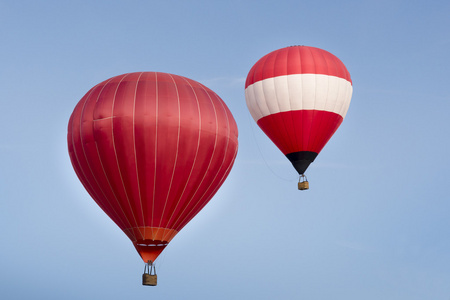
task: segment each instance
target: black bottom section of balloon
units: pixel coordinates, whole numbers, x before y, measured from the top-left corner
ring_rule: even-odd
[[[314,152],[308,151],[298,151],[300,152],[295,152],[287,154],[286,156],[300,175],[304,173],[308,167],[314,160],[317,156],[319,154]]]

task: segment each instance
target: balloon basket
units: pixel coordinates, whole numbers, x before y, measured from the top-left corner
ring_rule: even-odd
[[[144,274],[142,276],[142,285],[149,286],[156,286],[157,284],[157,280],[156,269],[152,262],[150,260],[145,266],[144,270]]]
[[[308,190],[309,188],[309,182],[307,180],[306,176],[302,174],[299,179],[298,186],[298,190]]]
[[[142,284],[146,286],[156,286],[157,284],[157,275],[152,275],[144,273],[142,276]]]

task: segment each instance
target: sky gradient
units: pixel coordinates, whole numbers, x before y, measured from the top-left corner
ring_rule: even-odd
[[[447,94],[450,44],[450,2],[438,0],[431,5],[421,1],[55,1],[7,1],[0,1],[1,53],[0,83],[2,94],[0,101],[0,231],[2,238],[0,269],[0,299],[149,299],[336,299],[395,300],[450,299],[450,205],[448,191],[450,98]],[[209,204],[176,236],[157,261],[158,287],[141,286],[143,263],[130,241],[98,207],[83,188],[72,168],[67,150],[67,122],[76,104],[91,87],[113,76],[137,71],[154,71],[172,73],[196,80],[216,92],[230,108],[239,128],[239,149],[235,164],[227,180]],[[353,98],[344,122],[307,171],[311,190],[297,191],[298,176],[289,162],[255,124],[245,104],[244,85],[247,74],[255,62],[267,53],[291,45],[306,45],[326,49],[344,62],[353,79]]]

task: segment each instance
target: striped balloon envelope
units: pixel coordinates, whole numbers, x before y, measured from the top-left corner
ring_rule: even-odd
[[[95,201],[129,238],[144,261],[153,262],[175,236],[211,199],[226,179],[232,168],[238,150],[238,129],[230,110],[216,93],[198,82],[181,76],[158,72],[136,72],[113,77],[94,86],[77,104],[70,118],[68,126],[68,146],[71,162],[79,179]]]
[[[341,124],[348,110],[352,94],[352,83],[349,72],[341,61],[334,55],[324,50],[318,48],[305,46],[291,46],[274,51],[261,58],[251,69],[247,77],[245,85],[245,97],[248,108],[253,118],[264,132],[291,162],[299,174],[303,175],[306,170]]]

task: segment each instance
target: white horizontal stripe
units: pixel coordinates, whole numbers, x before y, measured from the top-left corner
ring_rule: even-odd
[[[333,112],[338,114],[345,118],[350,102],[352,94],[352,85],[348,80],[333,76],[318,74],[294,74],[275,77],[256,82],[246,88],[245,93],[246,102],[251,114],[256,121],[265,116],[276,113],[294,110],[319,110]]]

